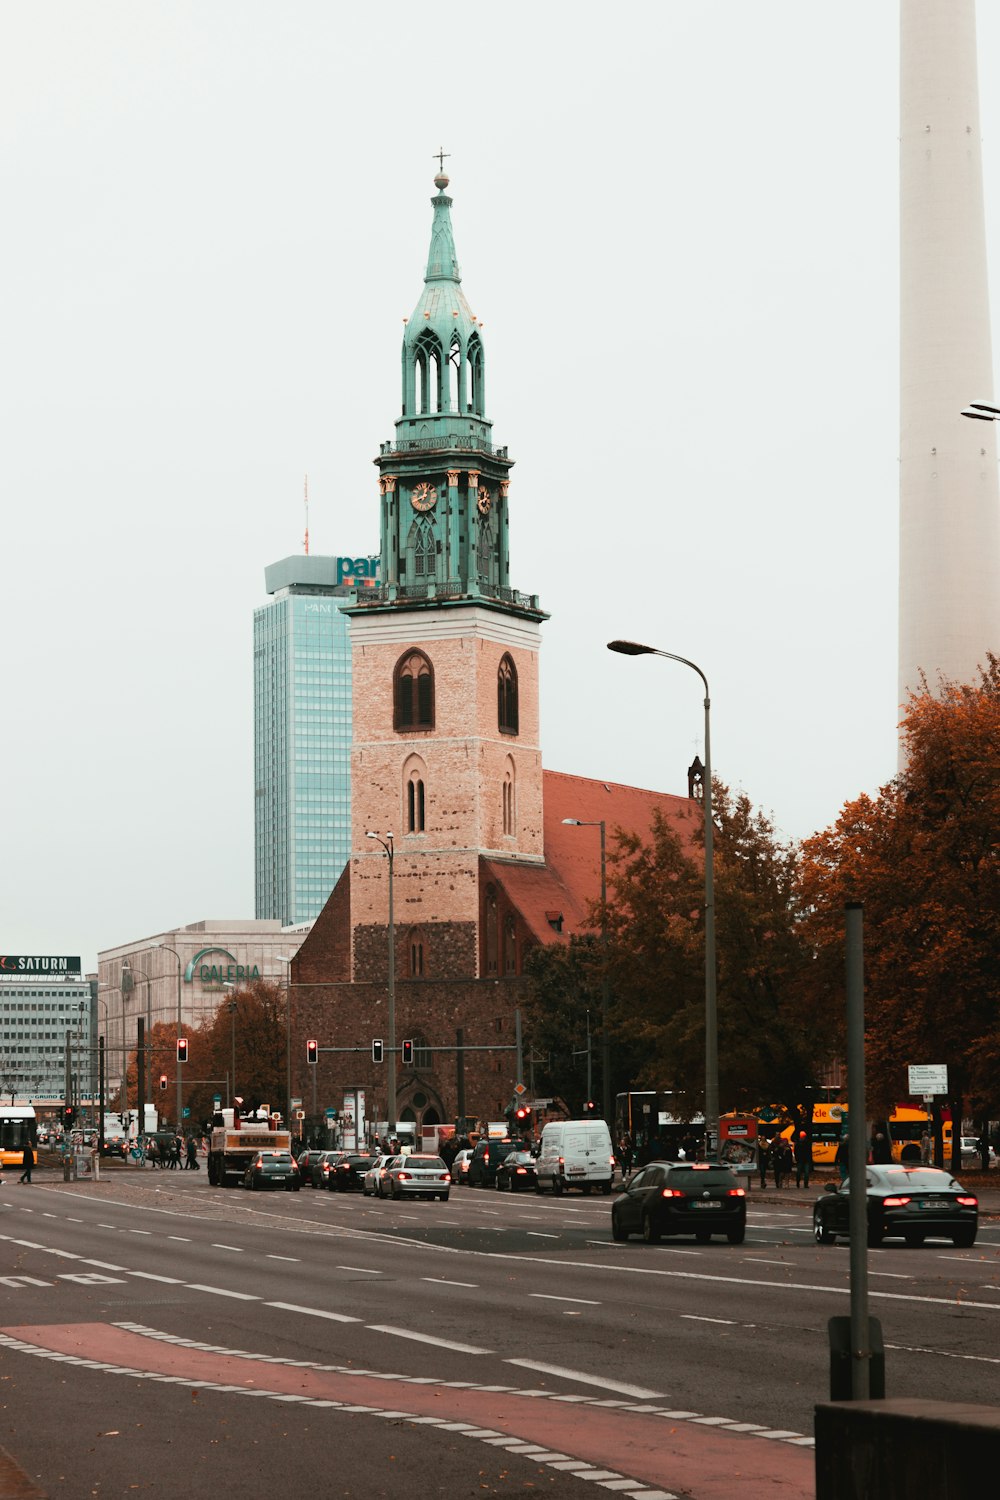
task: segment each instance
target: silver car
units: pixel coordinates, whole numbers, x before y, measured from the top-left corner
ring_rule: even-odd
[[[382,1193],[396,1199],[412,1196],[448,1200],[451,1182],[451,1175],[444,1161],[438,1156],[417,1154],[392,1158],[382,1182]]]
[[[362,1183],[362,1191],[365,1196],[381,1196],[380,1185],[384,1177],[387,1166],[395,1158],[383,1153],[376,1157],[367,1171],[364,1175]]]

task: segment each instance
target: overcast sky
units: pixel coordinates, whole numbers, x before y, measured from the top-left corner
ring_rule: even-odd
[[[78,953],[93,968],[98,950],[199,918],[253,917],[252,609],[265,602],[264,565],[301,549],[303,474],[309,474],[313,552],[359,554],[379,547],[375,455],[398,415],[401,324],[419,297],[430,229],[435,149],[445,147],[462,284],[484,329],[494,434],[516,460],[511,489],[511,581],[550,610],[542,654],[542,748],[548,768],[685,794],[687,763],[702,750],[702,687],[683,666],[610,656],[605,641],[625,635],[695,659],[710,678],[714,768],[797,839],[831,823],[844,801],[895,773],[898,448],[898,16],[892,0],[795,3],[512,3],[446,8],[295,3],[6,0],[0,9],[0,462],[4,555],[0,624],[5,706],[0,945],[8,953]],[[1000,284],[1000,13],[980,7],[980,77],[994,303]]]

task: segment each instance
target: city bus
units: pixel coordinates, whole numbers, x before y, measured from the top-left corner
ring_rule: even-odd
[[[0,1104],[0,1164],[4,1168],[22,1165],[24,1147],[30,1145],[37,1156],[37,1123],[34,1109],[31,1105]]]
[[[879,1126],[886,1128],[894,1161],[910,1164],[921,1161],[921,1138],[924,1132],[932,1130],[931,1116],[926,1109],[906,1105],[896,1107],[887,1120],[865,1123],[869,1137]],[[815,1166],[831,1167],[835,1164],[837,1147],[847,1132],[848,1107],[846,1103],[814,1102],[812,1112],[812,1158]],[[792,1142],[796,1126],[789,1121],[788,1111],[780,1106],[758,1108],[752,1111],[759,1121],[758,1133],[771,1138],[779,1134]],[[942,1123],[944,1155],[950,1161],[952,1124],[947,1118]]]

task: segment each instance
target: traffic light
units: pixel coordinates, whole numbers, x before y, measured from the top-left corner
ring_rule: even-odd
[[[188,1038],[178,1037],[177,1042],[177,1061],[182,1064],[186,1064],[188,1060],[189,1046]]]
[[[521,1125],[527,1124],[530,1120],[531,1111],[527,1106],[519,1105],[515,1112],[516,1121]]]
[[[307,1040],[307,1063],[313,1065],[318,1063],[318,1040]]]
[[[159,1086],[161,1091],[166,1091],[168,1083],[167,1075],[164,1073],[160,1075]]]
[[[71,1105],[66,1105],[63,1111],[63,1124],[66,1129],[72,1128],[76,1117],[76,1111],[75,1107]]]
[[[402,1063],[405,1065],[412,1065],[414,1060],[414,1043],[412,1039],[402,1040]]]
[[[592,1100],[588,1100],[584,1102],[582,1112],[586,1116],[592,1116],[596,1113],[597,1107],[596,1102]]]
[[[372,1040],[372,1061],[379,1064],[383,1062],[384,1048],[383,1038],[377,1038]]]

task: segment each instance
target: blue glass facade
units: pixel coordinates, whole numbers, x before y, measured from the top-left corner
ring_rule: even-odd
[[[267,586],[275,599],[254,614],[255,832],[255,917],[293,925],[314,919],[324,905],[349,858],[351,833],[350,756],[352,725],[349,620],[341,608],[355,599],[355,590],[343,581],[343,559],[301,556],[266,569]]]

